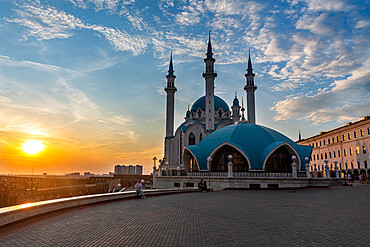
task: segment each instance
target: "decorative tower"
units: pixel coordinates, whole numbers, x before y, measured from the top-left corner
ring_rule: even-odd
[[[237,92],[235,92],[235,97],[233,101],[233,104],[231,108],[232,108],[232,117],[233,123],[235,123],[240,120],[241,115],[240,114],[240,108],[241,108],[239,104],[239,101],[237,97]]]
[[[211,56],[213,55],[212,50],[211,44],[210,33],[212,31],[209,31],[209,38],[207,51],[206,55],[208,56],[204,59],[204,61],[206,65],[206,69],[204,73],[203,72],[203,76],[205,79],[205,83],[206,99],[205,106],[206,114],[205,112],[206,124],[206,134],[207,134],[211,133],[214,129],[215,122],[214,103],[214,81],[217,76],[217,73],[215,73],[214,68],[215,59]]]
[[[166,116],[166,129],[164,157],[166,161],[167,162],[172,163],[171,160],[171,143],[173,138],[174,138],[173,134],[174,130],[174,95],[177,90],[175,86],[174,87],[174,82],[176,77],[174,74],[172,59],[172,51],[171,54],[170,62],[169,66],[168,75],[166,76],[167,80],[167,86],[164,90],[166,91],[167,95]]]
[[[249,51],[249,55],[247,73],[245,74],[246,80],[246,84],[244,88],[246,92],[247,96],[247,120],[254,124],[256,123],[255,118],[255,97],[254,93],[257,88],[258,87],[254,85],[254,78],[255,74],[253,72],[252,65],[250,57],[250,48]]]

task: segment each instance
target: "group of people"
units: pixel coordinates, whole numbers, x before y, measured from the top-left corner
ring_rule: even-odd
[[[207,192],[207,184],[205,180],[204,182],[202,178],[201,180],[198,184],[198,188],[201,189],[202,192]]]
[[[137,196],[143,198],[141,199],[145,199],[146,198],[143,191],[144,182],[146,181],[142,180],[139,179],[135,185],[135,189]]]

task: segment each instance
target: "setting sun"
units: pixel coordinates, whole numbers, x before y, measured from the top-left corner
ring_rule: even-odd
[[[27,140],[22,146],[23,151],[27,153],[28,154],[36,154],[42,151],[44,147],[44,146],[41,141],[37,140]]]

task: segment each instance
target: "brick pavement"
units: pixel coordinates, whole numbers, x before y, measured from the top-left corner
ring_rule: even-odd
[[[370,186],[364,185],[355,187],[335,187],[327,189],[281,190],[240,190],[204,193],[194,193],[152,197],[145,200],[124,200],[111,203],[106,203],[44,216],[41,220],[37,218],[19,224],[12,227],[13,231],[9,233],[6,228],[0,230],[0,246],[370,246],[368,238],[370,227]]]

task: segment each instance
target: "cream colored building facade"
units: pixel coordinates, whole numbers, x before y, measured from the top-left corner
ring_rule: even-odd
[[[325,171],[326,159],[332,176],[335,176],[335,161],[338,161],[337,165],[340,171],[341,177],[350,175],[357,177],[364,172],[367,176],[370,176],[370,116],[367,116],[356,122],[351,122],[338,128],[304,139],[297,140],[297,143],[301,145],[308,145],[314,147],[310,159],[310,171],[314,172],[315,164],[319,175],[320,176],[326,177]]]

